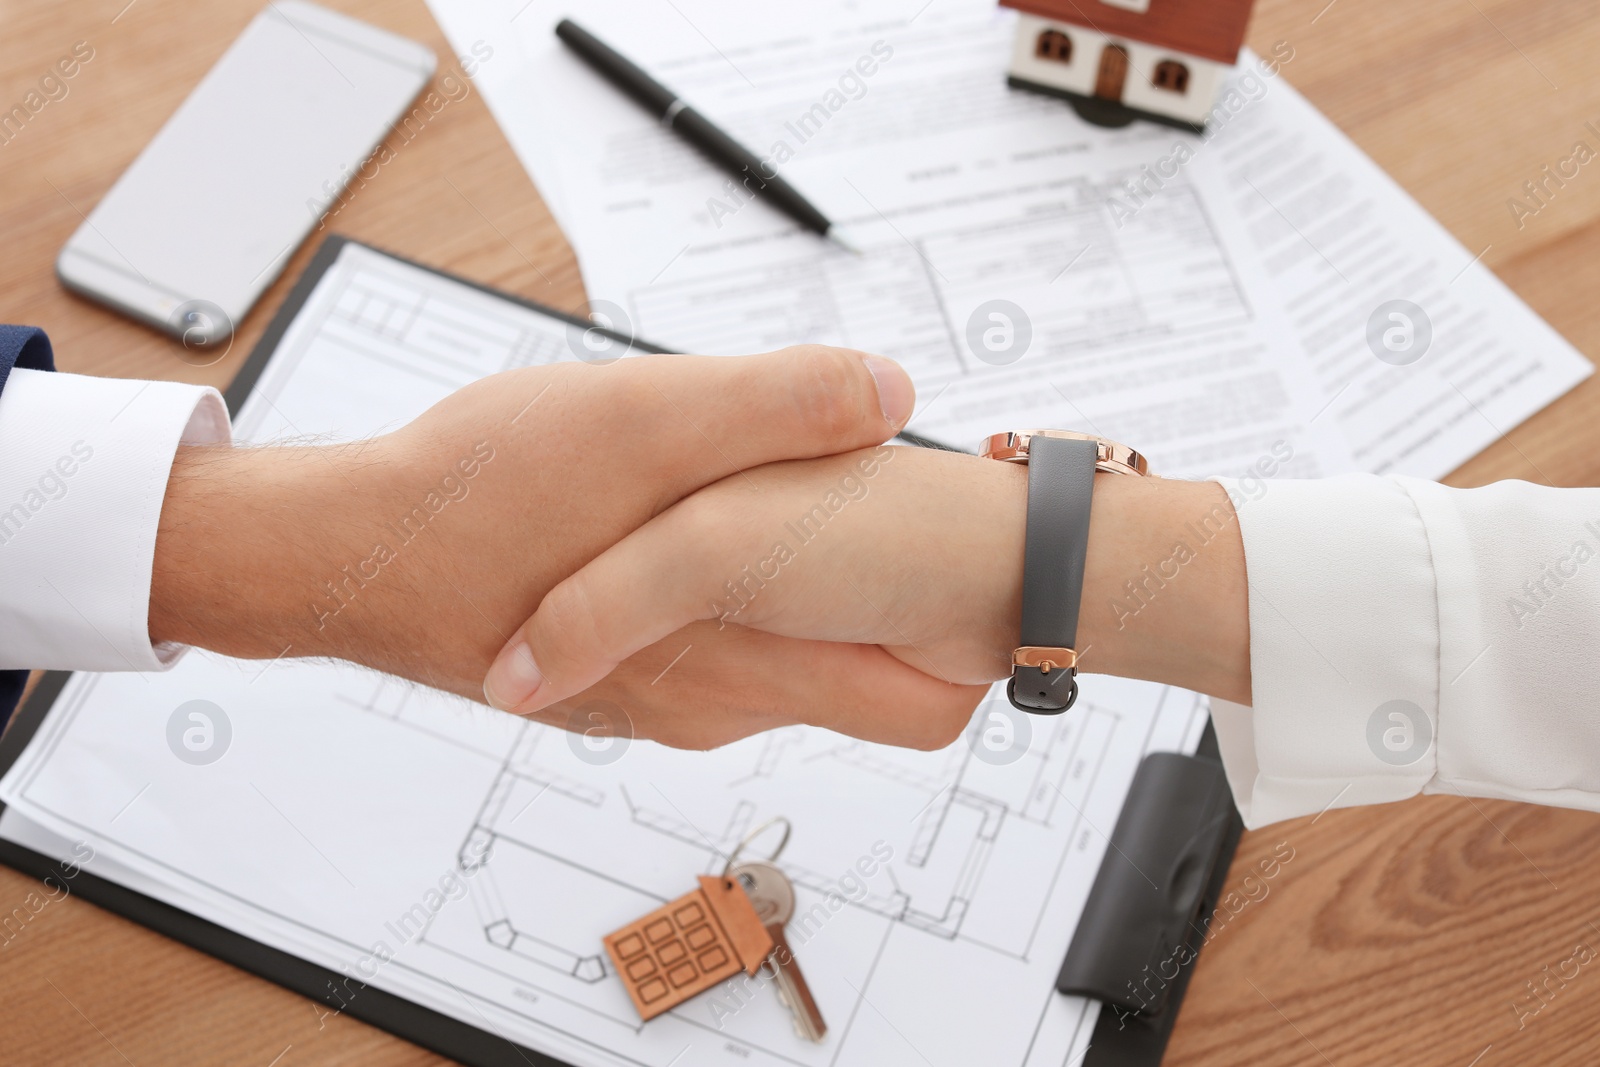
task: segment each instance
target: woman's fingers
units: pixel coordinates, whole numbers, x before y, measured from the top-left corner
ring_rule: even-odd
[[[629,658],[596,686],[534,714],[534,719],[598,738],[605,735],[654,740],[675,748],[710,749],[759,732],[803,722],[874,742],[921,749],[941,749],[961,734],[989,686],[948,685],[898,661],[875,645],[852,645],[787,638],[733,624],[702,621],[679,630]]]
[[[678,507],[640,528],[551,590],[536,611],[499,653],[485,678],[484,693],[491,706],[524,715],[573,696],[596,684],[628,657],[696,620],[713,617],[714,583],[724,569],[716,563],[734,551],[729,530],[713,531],[694,521],[698,509]]]
[[[794,637],[900,648],[897,657],[943,682],[976,683],[995,677],[1015,639],[1008,641],[1019,595],[1025,472],[974,458],[920,450],[882,447],[814,460],[772,464],[726,479],[666,510],[552,589],[517,635],[503,647],[485,679],[485,697],[498,708],[526,714],[585,691],[631,655],[694,621],[721,619]]]

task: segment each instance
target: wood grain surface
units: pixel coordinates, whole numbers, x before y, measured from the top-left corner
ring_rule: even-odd
[[[1577,945],[1600,945],[1600,816],[1513,804],[1433,797],[1385,807],[1332,812],[1246,835],[1229,880],[1236,889],[1267,856],[1294,853],[1273,878],[1247,883],[1254,900],[1229,919],[1203,953],[1166,1060],[1170,1066],[1327,1064],[1588,1065],[1600,1058],[1600,963],[1566,964]],[[1259,52],[1287,40],[1296,54],[1285,75],[1523,298],[1592,359],[1600,350],[1600,162],[1589,165],[1520,226],[1506,204],[1545,165],[1562,160],[1600,114],[1600,8],[1565,0],[1259,0],[1248,39]],[[53,278],[54,255],[86,214],[258,9],[260,0],[0,0],[0,110],[20,101],[81,40],[95,55],[0,153],[0,320],[45,326],[64,370],[226,385],[309,256],[306,246],[246,321],[227,357],[203,367],[166,339],[66,294]],[[0,950],[0,1064],[434,1065],[440,1058],[113,916],[71,897],[48,906]],[[341,209],[329,228],[557,306],[577,309],[584,299],[574,257],[477,93],[447,107]],[[1511,477],[1568,486],[1600,484],[1600,381],[1590,380],[1464,466],[1450,481],[1465,486]],[[448,70],[449,48],[421,0],[328,0],[334,7],[432,45]],[[0,868],[0,914],[20,905],[38,884]]]

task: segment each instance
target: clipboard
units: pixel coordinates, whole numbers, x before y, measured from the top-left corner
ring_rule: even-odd
[[[1195,757],[1156,752],[1145,757],[1124,805],[1083,917],[1056,984],[1059,991],[1105,1001],[1084,1067],[1157,1067],[1180,1006],[1192,966],[1242,828],[1223,777],[1213,729],[1208,724]],[[471,1067],[568,1067],[560,1060],[290,953],[34,850],[0,838],[0,862],[40,880],[51,879],[90,902],[322,1004]],[[224,394],[230,413],[236,415],[311,293],[351,239],[336,235],[325,239]],[[21,756],[70,678],[70,672],[49,672],[16,714],[0,742],[0,775]],[[396,260],[587,330],[600,329],[585,320],[386,252]],[[1148,986],[1141,1001],[1123,987],[1182,946],[1188,961],[1156,997]],[[608,330],[600,331],[643,352],[665,352],[669,349]],[[925,447],[945,446],[904,434],[908,443]],[[1118,937],[1085,937],[1093,931],[1115,931]]]
[[[1102,1006],[1084,1067],[1154,1067],[1161,1062],[1244,827],[1222,767],[1214,726],[1208,723],[1195,754],[1151,753],[1144,757],[1131,785],[1056,984],[1058,992],[1101,1000]]]

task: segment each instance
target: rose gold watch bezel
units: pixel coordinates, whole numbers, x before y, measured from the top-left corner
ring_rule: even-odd
[[[1009,431],[991,435],[984,440],[980,453],[983,457],[1008,462],[1027,463],[1030,438],[1038,436],[1095,442],[1098,450],[1096,468],[1103,472],[1139,476],[1150,476],[1147,461],[1143,455],[1127,445],[1091,434],[1063,430],[1037,429],[1026,431]]]

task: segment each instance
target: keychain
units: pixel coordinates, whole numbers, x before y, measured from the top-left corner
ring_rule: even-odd
[[[787,844],[792,827],[788,820],[779,816],[755,828],[733,849],[720,876],[699,876],[699,887],[606,936],[603,943],[632,1001],[644,1021],[661,1014],[743,971],[752,977],[765,965],[777,981],[779,997],[792,1015],[797,1034],[820,1043],[827,1030],[782,930],[794,912],[795,897],[792,883],[774,862]],[[781,823],[783,834],[768,860],[736,862],[746,847],[766,830]]]

